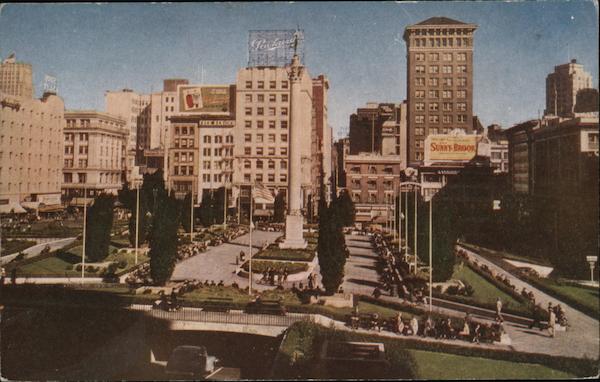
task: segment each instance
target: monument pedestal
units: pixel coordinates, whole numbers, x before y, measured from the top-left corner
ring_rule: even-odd
[[[282,249],[304,249],[307,247],[307,243],[303,237],[303,215],[286,215],[286,222],[285,226],[286,232],[284,241],[280,243],[279,247]]]

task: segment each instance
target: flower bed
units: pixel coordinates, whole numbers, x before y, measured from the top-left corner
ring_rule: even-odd
[[[275,269],[275,272],[282,273],[285,267],[291,275],[292,274],[307,271],[308,267],[307,263],[294,262],[280,261],[270,261],[252,260],[252,271],[255,273],[261,273],[265,271],[269,268]],[[247,260],[242,266],[242,268],[245,272],[249,272],[249,263]]]
[[[276,246],[270,246],[270,247],[254,256],[253,259],[283,260],[290,261],[312,261],[315,255],[314,251],[298,249],[280,249]]]

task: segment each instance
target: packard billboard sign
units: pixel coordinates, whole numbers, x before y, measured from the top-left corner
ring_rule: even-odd
[[[178,110],[180,113],[195,114],[226,114],[230,113],[230,86],[226,85],[220,85],[194,86],[182,85],[178,87],[178,93],[179,105]]]
[[[477,140],[478,136],[474,135],[429,135],[425,141],[425,162],[438,161],[467,161],[472,159],[477,153]]]
[[[283,67],[290,64],[294,53],[298,54],[301,62],[303,62],[303,48],[304,38],[302,30],[251,30],[249,34],[248,48],[249,54],[248,67],[270,66]]]

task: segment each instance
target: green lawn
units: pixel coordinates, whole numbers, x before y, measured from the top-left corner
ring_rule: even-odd
[[[261,273],[268,269],[269,267],[274,269],[277,272],[282,272],[286,266],[290,274],[302,272],[308,269],[307,263],[294,262],[282,261],[270,261],[252,260],[252,271],[255,273]],[[247,260],[241,267],[247,272],[249,271],[249,263]]]
[[[510,306],[516,308],[521,305],[519,302],[506,293],[502,291],[465,265],[459,263],[455,267],[454,272],[451,278],[460,280],[469,284],[473,287],[474,291],[473,295],[465,298],[471,299],[473,302],[477,302],[491,304],[495,304],[497,298],[499,297],[502,301],[505,307]]]
[[[314,251],[298,249],[295,250],[291,249],[281,249],[274,247],[270,247],[265,250],[261,252],[253,257],[255,259],[285,260],[288,261],[312,261],[314,257]]]
[[[15,239],[16,240],[5,240],[3,237],[2,242],[2,249],[1,256],[7,255],[20,252],[32,246],[36,245],[35,241]]]
[[[581,287],[572,285],[562,285],[551,279],[538,279],[539,282],[561,295],[564,295],[591,309],[596,313],[596,318],[600,313],[600,308],[599,304],[600,294],[598,289],[587,288],[582,286]]]
[[[74,269],[67,269],[81,262],[82,245],[70,248],[66,251],[60,251],[54,256],[50,257],[22,266],[18,268],[18,274],[24,276],[39,277],[44,276],[49,277],[80,276],[81,272]],[[109,254],[104,261],[114,261],[118,262],[123,261],[127,263],[126,267],[120,268],[116,271],[122,271],[135,265],[135,254],[118,253],[117,247],[109,246]],[[146,254],[138,253],[138,263],[148,260]],[[93,273],[86,271],[86,276],[93,277],[100,277],[98,272]]]
[[[418,379],[455,379],[459,380],[472,379],[507,379],[511,380],[530,379],[559,379],[574,378],[574,375],[537,364],[516,363],[507,361],[468,356],[417,350],[409,350],[417,366]]]

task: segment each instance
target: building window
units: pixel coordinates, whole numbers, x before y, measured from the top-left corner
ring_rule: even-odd
[[[417,77],[416,79],[415,77],[415,85],[418,86],[424,86],[425,84],[425,78],[421,77]]]
[[[430,53],[429,56],[429,60],[432,61],[438,61],[439,59],[439,54],[437,53]]]
[[[262,103],[264,102],[264,94],[258,94],[257,97],[257,102]]]
[[[425,107],[425,103],[421,102],[417,102],[416,104],[415,102],[415,110],[418,111],[424,111]]]
[[[269,88],[271,89],[275,89],[276,87],[276,81],[270,81],[269,84]]]
[[[415,56],[415,60],[418,61],[424,61],[425,59],[425,55],[422,53],[416,53]]]
[[[269,156],[274,155],[275,155],[275,148],[273,147],[269,147],[268,150],[268,154]]]
[[[269,128],[271,129],[275,129],[276,127],[276,121],[272,120],[270,120],[269,123]]]
[[[466,111],[466,103],[462,102],[458,102],[457,105],[457,111]],[[458,91],[457,94],[460,94],[460,91]],[[462,98],[464,98],[463,96]]]
[[[423,152],[416,152],[415,155],[415,159],[418,160],[423,160]]]
[[[452,98],[453,93],[452,90],[443,90],[442,93],[442,97],[446,99],[451,98]]]
[[[415,68],[415,72],[419,74],[424,74],[425,72],[425,66],[423,65],[416,65]]]
[[[288,135],[286,134],[281,134],[281,142],[287,142],[288,140]]]
[[[452,115],[443,115],[443,123],[452,123],[453,120]]]
[[[463,77],[457,79],[457,84],[458,86],[462,86],[463,87],[467,85],[467,79]]]
[[[244,182],[250,182],[251,180],[251,175],[249,174],[244,174]]]
[[[257,147],[256,150],[256,154],[259,155],[263,155],[263,147]]]
[[[443,61],[452,61],[452,53],[444,53],[443,56]]]
[[[433,127],[429,129],[429,133],[432,135],[436,135],[439,134],[439,129],[437,127]]]
[[[257,128],[260,129],[264,128],[264,121],[260,120],[258,121],[257,122]]]
[[[466,98],[466,91],[464,90],[457,90],[456,94],[457,98]]]
[[[263,161],[261,160],[257,160],[256,163],[256,168],[258,169],[262,169],[263,167]]]
[[[204,139],[204,143],[211,143],[211,136],[205,136],[203,137]]]
[[[467,56],[466,53],[457,53],[456,56],[456,60],[459,61],[466,61]]]
[[[439,116],[437,115],[429,115],[429,123],[439,123]]]
[[[461,114],[457,116],[457,122],[462,123],[468,122],[467,121],[467,116],[463,114]]]
[[[263,180],[263,174],[261,173],[257,174],[256,175],[256,181],[258,182],[262,182]]]
[[[276,95],[274,94],[269,94],[269,102],[276,102]]]
[[[245,110],[245,115],[248,116],[252,115],[252,108],[248,107],[246,107]]]
[[[244,147],[244,155],[251,155],[251,147]]]
[[[415,93],[415,98],[425,98],[425,91],[423,90],[416,90]]]
[[[203,155],[206,156],[211,156],[211,150],[212,152],[211,148],[204,148],[203,151]]]
[[[287,162],[285,160],[281,160],[283,161],[280,161],[280,169],[285,170],[287,169]]]
[[[264,115],[264,108],[262,107],[258,107],[257,110],[257,115],[261,115],[260,116]]]
[[[260,89],[264,89],[264,81],[258,81],[257,88]]]
[[[281,97],[281,102],[288,102],[288,94],[282,94]]]
[[[281,88],[284,89],[288,89],[288,81],[282,81],[281,84]]]
[[[430,65],[429,68],[429,73],[431,74],[435,74],[439,73],[439,66],[437,65]]]
[[[431,102],[433,103],[429,103],[429,111],[438,111],[439,109],[439,104],[436,102]]]
[[[251,167],[251,162],[249,160],[245,160],[247,161],[244,161],[244,168],[246,169],[250,169]]]
[[[252,142],[252,135],[250,134],[245,134],[244,137],[245,142]]]
[[[280,155],[287,156],[288,152],[288,151],[287,147],[281,147],[280,150]]]
[[[268,111],[268,115],[271,116],[275,116],[276,114],[276,108],[272,107],[270,107]]]
[[[64,183],[72,183],[72,173],[64,173]]]
[[[467,68],[466,65],[458,65],[457,68],[457,73],[465,73],[467,72]]]
[[[246,89],[251,89],[252,87],[252,81],[246,81],[245,84]]]
[[[280,177],[280,182],[287,182],[287,175],[285,174],[281,174]]]
[[[252,102],[252,94],[245,94],[245,101],[248,102]]]
[[[275,134],[269,134],[268,137],[268,143],[275,143]]]
[[[424,123],[424,115],[419,115],[415,116],[415,122],[418,123]]]
[[[419,127],[415,128],[415,135],[418,136],[423,136],[424,134],[424,128],[422,127]]]
[[[439,98],[439,91],[437,90],[429,90],[428,97],[431,98],[435,99]]]
[[[288,114],[288,108],[286,107],[282,107],[281,110],[281,115],[283,116],[287,116]]]
[[[452,78],[450,77],[446,77],[444,78],[443,79],[443,85],[446,86],[452,86]]]
[[[252,128],[252,121],[250,120],[245,120],[244,125],[245,123],[245,128]]]
[[[256,138],[256,142],[258,143],[262,143],[263,141],[263,134],[257,134]]]

